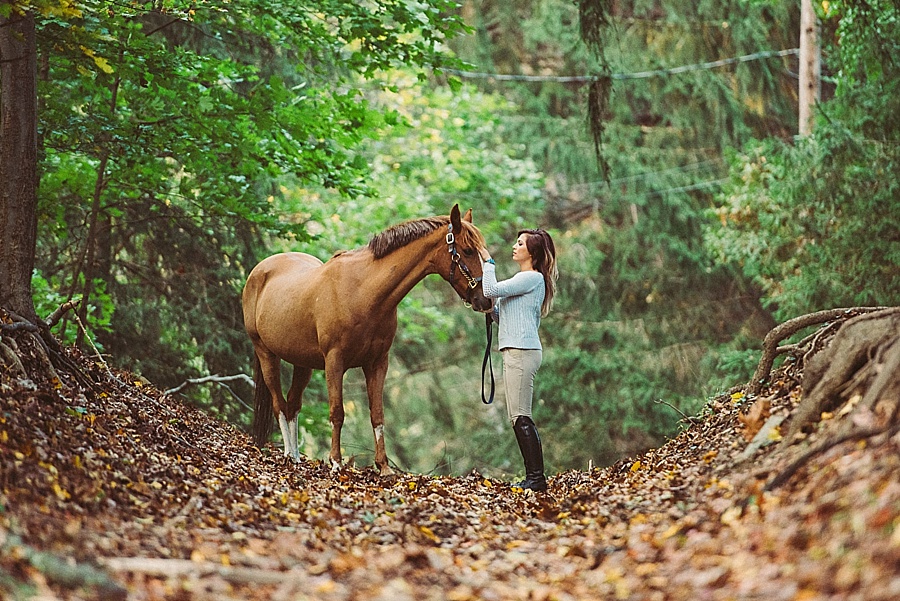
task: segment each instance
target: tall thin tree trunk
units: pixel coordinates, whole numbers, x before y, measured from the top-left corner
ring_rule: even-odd
[[[103,206],[102,199],[103,193],[107,183],[107,168],[111,150],[107,147],[102,150],[100,162],[98,166],[87,237],[85,242],[84,283],[81,303],[77,312],[83,325],[87,326],[87,317],[90,297],[94,289],[94,280],[101,277],[108,282],[109,274],[109,251],[111,221]],[[116,76],[111,89],[110,111],[111,115],[115,113],[121,79]],[[82,346],[85,331],[79,329],[76,339],[76,346]],[[74,282],[77,283],[78,273],[76,273]]]
[[[34,15],[29,10],[22,15],[13,10],[9,17],[0,17],[0,305],[32,321],[37,321],[33,300],[31,280],[35,262],[37,222],[36,217],[37,189],[37,139],[36,44]]]
[[[821,63],[819,41],[819,27],[812,0],[801,0],[801,21],[799,65],[800,70],[799,97],[799,135],[804,136],[809,135],[812,131],[815,106],[820,99],[821,91]]]

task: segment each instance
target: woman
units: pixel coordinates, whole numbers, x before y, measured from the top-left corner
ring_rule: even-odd
[[[483,292],[485,297],[496,299],[493,318],[499,322],[498,345],[503,357],[503,373],[508,412],[525,465],[526,479],[513,486],[544,492],[547,487],[544,471],[541,442],[532,417],[532,404],[534,376],[542,362],[542,348],[538,332],[541,317],[548,315],[554,297],[557,274],[555,247],[551,236],[542,229],[521,230],[513,247],[512,257],[521,270],[511,278],[500,282],[496,278],[494,262],[486,248],[480,251],[483,262]]]

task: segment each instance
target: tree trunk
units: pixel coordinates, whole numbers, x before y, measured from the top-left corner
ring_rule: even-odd
[[[32,295],[31,279],[35,261],[37,185],[37,131],[36,48],[34,15],[30,11],[20,16],[14,9],[9,17],[0,17],[0,305],[31,321],[37,321]]]
[[[801,17],[800,50],[799,60],[800,64],[799,105],[799,134],[803,137],[812,133],[813,123],[813,115],[816,103],[820,100],[821,90],[821,65],[819,39],[819,27],[817,17],[811,0],[801,0]]]

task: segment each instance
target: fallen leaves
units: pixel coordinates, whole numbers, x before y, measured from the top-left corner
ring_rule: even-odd
[[[738,419],[744,425],[743,433],[744,439],[750,442],[763,426],[771,411],[771,399],[758,399],[750,406],[748,413],[738,413]]]
[[[245,434],[160,394],[149,384],[123,386],[96,373],[102,392],[91,395],[72,382],[42,390],[16,389],[2,399],[0,414],[0,581],[24,583],[47,598],[83,598],[98,590],[48,576],[29,560],[39,549],[67,558],[77,566],[99,564],[136,599],[319,599],[343,601],[362,599],[667,599],[726,598],[797,599],[833,598],[890,599],[900,591],[900,468],[898,436],[869,445],[845,444],[824,454],[777,491],[762,491],[765,479],[790,461],[762,442],[780,435],[773,418],[784,419],[799,398],[786,382],[763,403],[743,396],[714,398],[701,418],[663,447],[604,468],[553,475],[548,494],[514,492],[507,484],[474,472],[457,478],[406,474],[382,479],[371,469],[346,466],[335,472],[320,461],[288,462],[275,448],[256,449]]]

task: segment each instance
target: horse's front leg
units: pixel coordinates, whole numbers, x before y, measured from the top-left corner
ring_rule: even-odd
[[[342,358],[333,353],[326,357],[326,363],[325,370],[329,401],[329,415],[332,428],[331,445],[329,456],[332,466],[332,471],[340,468],[342,459],[340,439],[344,418],[343,396],[342,383],[345,370]]]
[[[394,473],[389,464],[385,449],[384,431],[383,391],[388,365],[388,357],[386,353],[382,358],[370,365],[363,368],[366,380],[371,422],[373,429],[375,441],[375,462],[379,469],[382,476],[390,475]]]

